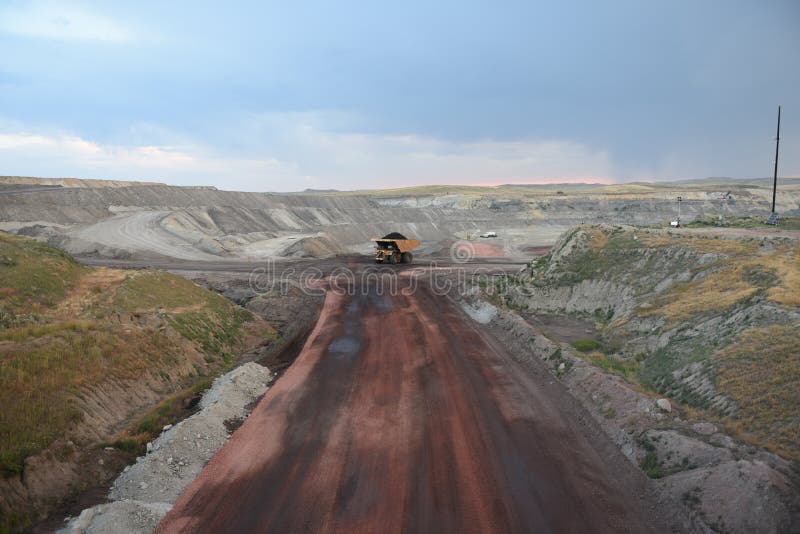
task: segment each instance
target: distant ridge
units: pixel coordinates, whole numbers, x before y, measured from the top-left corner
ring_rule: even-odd
[[[762,186],[767,185],[771,186],[773,181],[772,177],[741,178],[725,177],[705,177],[707,178],[670,180],[627,182],[629,184],[656,186],[661,185],[696,185],[700,186],[717,185],[725,185],[741,187],[749,185]],[[800,185],[800,177],[782,177],[778,176],[778,183],[796,185]]]
[[[332,188],[321,189],[309,188],[301,191],[287,192],[260,192],[260,194],[283,196],[299,195],[376,194],[403,195],[466,193],[488,193],[511,189],[522,190],[538,190],[542,192],[597,190],[607,188],[644,187],[652,189],[695,186],[699,187],[718,186],[722,188],[759,187],[772,187],[772,177],[739,178],[725,177],[707,177],[691,179],[619,182],[610,184],[593,182],[547,183],[510,183],[495,185],[476,185],[442,184],[379,189],[355,190],[343,190]],[[216,186],[171,185],[160,182],[103,179],[63,178],[46,178],[19,176],[0,176],[0,188],[7,190],[25,188],[71,188],[94,189],[150,186],[171,187],[196,190],[218,190]],[[778,177],[778,185],[800,186],[800,177]]]
[[[132,181],[72,178],[45,178],[12,176],[0,176],[0,185],[19,185],[48,186],[74,188],[97,188],[120,187],[145,186],[163,186],[167,184],[156,182]]]
[[[594,182],[585,182],[575,183],[569,182],[571,183],[555,183],[539,184],[535,183],[525,184],[502,184],[494,187],[503,188],[528,188],[553,190],[572,189],[580,189],[601,187],[609,184]]]

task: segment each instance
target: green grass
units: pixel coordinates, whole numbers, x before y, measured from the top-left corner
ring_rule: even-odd
[[[224,301],[223,297],[207,291],[186,279],[164,271],[142,271],[129,276],[119,287],[113,302],[114,308],[123,311],[154,311],[160,309],[168,309],[203,305],[212,301],[217,304],[220,299]]]
[[[91,328],[93,322],[84,320],[75,320],[73,321],[63,321],[41,324],[32,324],[23,326],[7,328],[0,330],[0,341],[6,341],[21,342],[46,336],[55,334],[63,331],[84,332]]]
[[[20,344],[0,352],[0,417],[0,469],[6,476],[20,473],[25,456],[48,446],[55,438],[64,434],[73,424],[82,420],[83,416],[74,403],[75,395],[86,387],[110,378],[134,378],[152,367],[162,364],[174,346],[164,334],[154,331],[135,332],[128,336],[99,326],[80,331],[64,330],[50,337],[45,344]]]
[[[138,434],[150,435],[176,416],[182,398],[208,386],[212,378],[230,367],[241,350],[252,327],[246,324],[255,319],[251,313],[181,277],[164,272],[143,271],[113,278],[106,297],[105,289],[95,284],[84,284],[86,295],[69,295],[71,299],[92,301],[92,306],[82,312],[65,311],[58,305],[78,284],[82,276],[97,272],[79,264],[62,252],[32,240],[0,234],[0,395],[0,474],[9,477],[20,473],[26,457],[47,447],[57,438],[65,435],[84,418],[75,401],[81,393],[108,380],[134,380],[149,372],[160,375],[175,393],[138,423]],[[119,312],[133,313],[133,321],[121,323],[111,320]],[[183,367],[188,357],[195,362],[189,371],[174,372]],[[203,352],[205,361],[199,363],[193,346]]]
[[[230,350],[240,348],[244,336],[243,327],[246,322],[253,320],[253,316],[246,310],[232,306],[229,310],[216,309],[182,313],[170,316],[168,320],[173,327],[185,338],[197,342],[205,353],[215,353],[227,358],[233,357]]]
[[[656,453],[653,451],[648,451],[642,461],[641,466],[642,469],[649,478],[657,479],[662,477],[661,469],[660,468]]]
[[[641,260],[643,250],[652,246],[637,235],[637,239],[633,238],[633,232],[620,229],[606,230],[598,228],[576,228],[572,230],[573,235],[581,232],[586,237],[586,246],[568,256],[560,265],[559,272],[553,280],[545,280],[550,285],[566,286],[576,284],[584,280],[608,278],[613,276],[620,265],[634,266]],[[633,273],[628,277],[629,281],[636,282],[639,273],[648,273],[652,267],[649,263],[638,267],[639,271]],[[551,260],[547,259],[537,263],[537,269],[544,267],[543,262]]]
[[[581,339],[571,342],[572,346],[579,351],[584,352],[588,352],[592,351],[601,350],[603,347],[602,343],[594,339]]]
[[[0,232],[0,308],[11,314],[19,315],[38,311],[42,308],[51,307],[63,299],[82,274],[88,272],[88,268],[79,264],[69,255],[59,250],[33,240],[14,236]]]
[[[172,423],[187,413],[184,404],[184,400],[203,392],[210,387],[213,381],[212,377],[206,376],[200,378],[192,385],[165,399],[152,409],[135,424],[131,432],[137,439],[128,441],[143,443],[150,441],[159,435],[165,425]]]
[[[607,372],[612,373],[632,381],[637,382],[637,374],[639,367],[639,363],[635,360],[624,359],[609,355],[604,354],[600,352],[591,352],[586,359],[591,363],[603,369]]]

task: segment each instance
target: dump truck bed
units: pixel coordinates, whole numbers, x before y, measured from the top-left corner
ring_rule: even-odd
[[[419,241],[415,239],[394,239],[374,238],[370,240],[376,243],[380,248],[386,248],[390,245],[394,245],[401,253],[411,251],[420,245]]]

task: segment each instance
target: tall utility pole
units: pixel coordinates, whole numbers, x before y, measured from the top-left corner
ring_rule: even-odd
[[[772,207],[772,213],[775,213],[776,195],[777,182],[778,162],[779,150],[780,130],[780,126],[781,108],[782,107],[778,106],[778,120],[777,124],[776,147],[775,157],[774,174],[773,188]]]

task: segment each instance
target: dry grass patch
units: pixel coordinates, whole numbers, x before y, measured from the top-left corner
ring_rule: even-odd
[[[762,443],[770,450],[787,458],[800,460],[800,337],[795,326],[776,325],[762,328],[754,328],[744,331],[735,342],[718,353],[716,357],[718,364],[718,389],[737,403],[739,409],[737,414],[729,423],[728,427],[737,432],[738,436],[746,441]]]
[[[687,319],[696,314],[725,310],[763,290],[769,300],[787,306],[800,306],[800,248],[796,244],[782,245],[767,252],[761,252],[757,243],[728,240],[689,238],[684,241],[701,252],[714,252],[729,256],[705,267],[718,267],[715,271],[698,281],[677,284],[666,294],[655,300],[651,308],[639,310],[642,315],[663,315],[670,325]]]
[[[767,294],[769,299],[782,305],[800,307],[800,247],[787,245],[779,248],[775,253],[761,257],[755,262],[775,271],[780,281],[777,286],[768,289]]]
[[[601,230],[597,228],[593,228],[589,231],[590,239],[590,246],[596,249],[600,249],[605,248],[608,244],[609,240],[607,234]]]
[[[674,238],[666,234],[662,233],[648,232],[644,231],[636,234],[638,239],[642,244],[644,246],[651,248],[658,248],[676,244]]]
[[[47,446],[57,437],[62,436],[71,425],[82,420],[83,414],[73,405],[72,398],[83,389],[111,378],[135,378],[146,370],[160,368],[175,349],[174,343],[164,334],[154,330],[131,330],[127,333],[85,324],[80,330],[64,329],[49,336],[45,342],[36,341],[3,347],[0,356],[0,429],[0,471],[6,475],[18,473],[26,456]]]
[[[90,308],[107,305],[115,296],[117,287],[130,275],[127,271],[102,267],[92,269],[80,276],[74,285],[65,297],[58,305],[55,310],[55,315],[65,318],[70,318],[81,314]]]
[[[652,231],[643,230],[637,233],[637,237],[642,244],[651,248],[657,248],[669,246],[675,246],[688,247],[702,253],[715,253],[730,256],[739,256],[753,254],[758,251],[758,243],[752,240],[746,240],[731,238],[721,238],[690,235],[683,235],[676,232]]]
[[[738,238],[714,237],[680,236],[676,242],[676,244],[689,247],[703,253],[712,253],[723,254],[732,257],[738,257],[756,254],[759,248],[759,243],[754,240],[747,240]]]
[[[707,276],[700,281],[681,284],[677,284],[667,296],[656,302],[656,307],[652,309],[643,311],[641,315],[662,315],[670,325],[687,319],[696,314],[713,311],[719,311],[727,309],[739,302],[750,297],[759,289],[742,279],[745,269],[744,265],[731,265]]]

